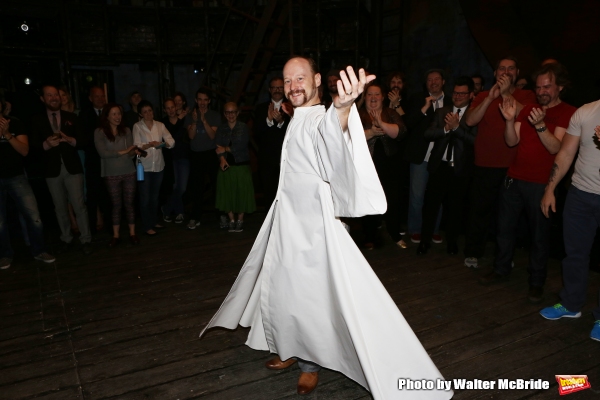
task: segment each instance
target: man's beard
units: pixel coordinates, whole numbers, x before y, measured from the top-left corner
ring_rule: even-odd
[[[549,105],[548,104],[552,101],[551,96],[547,95],[538,95],[537,98],[538,103],[543,106]]]
[[[304,89],[295,89],[297,90],[292,90],[288,92],[287,97],[290,101],[294,107],[300,107],[309,102],[312,98],[312,97],[309,99]],[[292,96],[300,93],[303,95],[303,101],[299,104],[294,103],[300,100],[297,99],[299,98],[293,98]]]

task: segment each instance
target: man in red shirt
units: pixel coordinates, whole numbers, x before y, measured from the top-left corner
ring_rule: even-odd
[[[569,83],[567,71],[561,64],[553,63],[543,67],[534,74],[536,85],[535,90],[538,104],[524,106],[518,114],[515,99],[506,98],[499,107],[506,121],[504,136],[507,145],[516,148],[516,155],[509,168],[500,193],[497,240],[497,252],[493,271],[479,279],[481,284],[488,284],[502,280],[510,274],[519,217],[525,209],[532,238],[529,270],[529,299],[533,304],[541,301],[546,277],[549,252],[549,235],[552,221],[544,216],[539,205],[544,194],[547,178],[552,168],[555,156],[558,152],[570,120],[576,108],[561,101],[560,96]]]
[[[496,82],[489,91],[480,92],[473,101],[465,116],[467,125],[472,126],[478,125],[478,132],[474,143],[475,164],[469,197],[470,201],[470,212],[467,229],[465,249],[465,266],[478,268],[478,258],[483,256],[490,223],[496,215],[496,206],[499,192],[509,167],[517,150],[508,146],[504,139],[505,121],[498,107],[505,98],[513,98],[517,107],[517,115],[525,104],[535,103],[535,96],[532,91],[519,89],[514,86],[519,74],[516,58],[509,56],[498,61],[494,74]]]

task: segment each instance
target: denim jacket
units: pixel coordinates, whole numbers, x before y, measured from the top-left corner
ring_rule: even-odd
[[[216,144],[225,147],[230,147],[233,156],[236,164],[244,163],[249,161],[249,150],[248,146],[249,142],[249,131],[245,123],[238,121],[232,130],[227,123],[225,123],[219,126],[216,133]]]

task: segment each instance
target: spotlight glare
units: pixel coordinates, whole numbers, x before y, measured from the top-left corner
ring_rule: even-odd
[[[24,82],[26,85],[30,85],[31,84],[31,80],[30,78],[26,78],[25,77]]]
[[[196,69],[194,69],[194,73],[197,74],[198,72],[198,70]]]
[[[22,31],[27,32],[29,29],[28,25],[25,23],[23,23],[20,28],[21,28]]]

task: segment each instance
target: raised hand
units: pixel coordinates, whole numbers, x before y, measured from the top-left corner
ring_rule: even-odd
[[[459,125],[459,118],[458,113],[447,113],[445,117],[445,127],[446,131],[448,131],[455,130]]]
[[[282,122],[283,122],[283,116],[280,112],[279,110],[274,109],[273,112],[273,117],[278,124]]]
[[[274,106],[273,102],[270,102],[268,109],[268,112],[267,117],[269,121],[273,121],[274,119]]]
[[[373,125],[373,126],[378,128],[382,128],[381,111],[382,110],[369,110],[369,113],[372,119]]]
[[[8,136],[9,124],[11,122],[0,115],[0,136]]]
[[[291,103],[286,102],[282,102],[281,107],[282,111],[284,112],[291,117],[293,117],[294,113],[294,109]]]
[[[510,76],[506,75],[503,75],[497,79],[497,84],[500,90],[500,94],[502,95],[506,95],[510,94],[509,91],[512,84]]]
[[[600,125],[597,125],[595,128],[595,134],[598,139],[600,139]]]
[[[198,119],[198,117],[196,109],[195,108],[192,112],[192,118],[194,123],[196,123]]]
[[[388,94],[388,98],[390,101],[390,106],[395,107],[399,105],[401,98],[399,92],[398,92],[395,90],[391,90]]]
[[[498,98],[500,95],[500,89],[498,85],[498,82],[491,87],[489,92],[488,97],[492,99],[492,100]]]
[[[62,138],[56,137],[53,135],[46,139],[46,142],[52,147],[57,147],[60,143]]]
[[[200,111],[200,119],[204,124],[206,121],[206,117],[205,117],[207,110],[206,111],[202,110],[198,110]]]
[[[340,75],[341,79],[337,81],[338,95],[333,100],[333,104],[335,108],[343,108],[350,107],[364,90],[365,85],[375,79],[375,75],[366,76],[365,72],[363,68],[359,69],[359,76],[357,77],[352,67],[348,66],[344,72],[344,70],[340,71]]]
[[[539,124],[543,122],[546,114],[546,110],[538,108],[533,108],[530,113],[528,117],[529,122],[534,126]]]
[[[499,107],[501,112],[503,116],[507,121],[513,121],[516,115],[517,108],[515,100],[511,97],[506,97],[508,98],[503,99],[503,102],[499,104]]]

